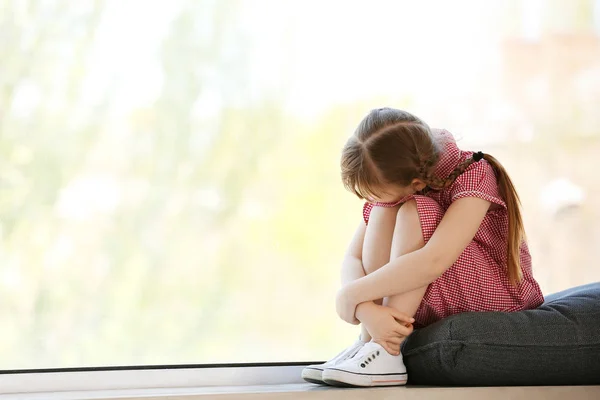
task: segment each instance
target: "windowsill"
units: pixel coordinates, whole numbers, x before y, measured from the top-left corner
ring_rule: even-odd
[[[347,400],[393,398],[412,400],[432,399],[449,400],[466,400],[470,399],[503,400],[515,398],[525,398],[529,400],[576,398],[600,398],[600,386],[565,386],[491,387],[429,387],[417,386],[378,388],[336,388],[303,383],[298,384],[264,385],[256,386],[226,386],[194,388],[133,389],[129,390],[110,390],[32,393],[0,395],[0,400],[79,400],[83,399],[104,400],[180,400],[213,399],[229,400],[234,399],[294,399],[298,398],[317,399],[342,399]]]

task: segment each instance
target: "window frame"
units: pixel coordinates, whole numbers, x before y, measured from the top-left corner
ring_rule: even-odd
[[[238,363],[234,364],[200,364],[117,366],[45,369],[0,370],[0,394],[48,392],[140,389],[196,387],[275,385],[304,383],[300,373],[306,365],[324,362],[323,361],[311,362]]]

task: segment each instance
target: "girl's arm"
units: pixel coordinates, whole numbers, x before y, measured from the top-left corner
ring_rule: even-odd
[[[432,237],[424,247],[416,251],[397,258],[370,274],[354,281],[345,286],[342,290],[346,292],[343,296],[356,305],[368,301],[411,291],[427,285],[443,274],[456,260],[475,236],[491,204],[489,201],[473,197],[467,197],[455,201],[448,209]]]
[[[343,260],[342,262],[341,275],[341,280],[342,286],[344,286],[351,282],[356,280],[365,276],[364,268],[362,262],[362,251],[366,229],[365,223],[361,222],[354,235],[349,245]]]

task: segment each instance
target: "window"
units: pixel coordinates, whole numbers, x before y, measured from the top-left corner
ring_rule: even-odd
[[[434,126],[447,128],[460,138],[460,147],[492,153],[509,169],[521,196],[535,273],[545,294],[600,279],[592,249],[599,239],[597,154],[600,150],[600,42],[595,30],[593,1],[540,2],[535,8],[518,1],[418,1],[327,2],[196,0],[163,1],[109,0],[66,2],[8,0],[0,13],[0,128],[0,295],[0,370],[138,365],[308,361],[326,358],[354,339],[359,331],[337,319],[334,306],[341,256],[361,216],[361,202],[342,189],[338,163],[341,147],[367,110],[384,105],[407,109]]]

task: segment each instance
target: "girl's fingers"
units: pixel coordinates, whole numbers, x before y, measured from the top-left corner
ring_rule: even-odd
[[[413,331],[413,326],[411,325],[408,326],[410,327],[407,327],[403,325],[398,324],[395,330],[396,333],[400,335],[405,337],[410,335]]]
[[[382,346],[388,353],[393,354],[393,350],[390,345],[387,341],[382,342],[384,343],[380,343]]]
[[[393,336],[388,338],[385,340],[391,344],[398,345],[402,344],[403,338],[397,336]]]
[[[394,336],[378,341],[377,341],[389,354],[394,355],[399,355],[400,353],[401,344],[403,340],[402,338]]]
[[[410,316],[395,309],[394,308],[388,307],[392,316],[401,323],[405,323],[411,324],[415,321],[414,318],[410,317]]]
[[[389,344],[388,346],[392,350],[387,352],[391,354],[392,355],[399,355],[400,353],[400,346],[396,344]]]

